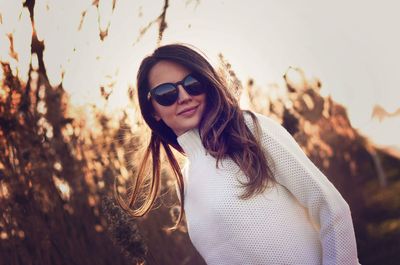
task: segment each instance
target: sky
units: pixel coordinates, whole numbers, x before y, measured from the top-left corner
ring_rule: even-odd
[[[372,109],[375,104],[381,105],[389,112],[393,112],[400,107],[400,50],[400,32],[398,28],[400,17],[396,13],[400,8],[400,2],[393,0],[374,1],[370,0],[332,1],[302,0],[260,1],[172,0],[167,11],[167,27],[162,43],[182,42],[192,44],[205,52],[211,61],[216,63],[218,53],[222,53],[244,84],[248,78],[253,78],[258,86],[266,88],[271,83],[284,84],[282,76],[289,66],[302,68],[308,78],[317,77],[322,81],[322,96],[331,95],[333,99],[347,107],[352,125],[379,145],[400,147],[400,117],[387,118],[381,122],[371,118]],[[36,0],[36,28],[39,37],[45,40],[46,48],[44,58],[51,83],[55,85],[61,82],[70,95],[71,101],[74,105],[94,104],[103,105],[99,91],[99,85],[115,84],[107,108],[123,107],[128,103],[126,93],[128,87],[134,85],[137,68],[142,58],[156,48],[158,25],[154,24],[135,45],[139,30],[160,14],[164,1],[138,1],[118,0],[115,10],[111,15],[111,1],[100,1],[100,12],[91,6],[91,0],[58,1],[54,0]],[[22,1],[0,0],[0,59],[10,62],[13,68],[21,77],[26,79],[29,62],[29,43],[31,32],[27,10],[22,10]],[[20,54],[17,62],[8,55],[9,42],[5,35],[12,32],[14,36],[15,50]],[[99,27],[105,29],[109,23],[108,35],[102,42],[99,37]],[[81,12],[87,10],[80,31]]]

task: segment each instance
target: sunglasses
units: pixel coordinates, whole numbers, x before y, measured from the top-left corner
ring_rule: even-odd
[[[199,95],[205,93],[205,87],[199,80],[199,78],[196,78],[193,74],[189,74],[182,80],[176,83],[164,83],[150,90],[148,94],[148,99],[152,98],[161,105],[165,106],[169,106],[175,103],[179,96],[179,92],[178,85],[182,85],[186,92],[190,95],[194,96]]]

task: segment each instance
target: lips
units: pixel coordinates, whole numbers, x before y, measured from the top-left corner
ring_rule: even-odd
[[[180,115],[185,115],[190,114],[197,109],[198,106],[193,106],[195,107],[190,107],[186,108],[177,114]]]

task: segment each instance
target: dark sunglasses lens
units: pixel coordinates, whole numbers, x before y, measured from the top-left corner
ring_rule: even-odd
[[[190,75],[184,80],[184,86],[186,91],[191,95],[199,95],[205,92],[204,87],[200,81],[199,81],[194,77]]]
[[[176,100],[178,96],[178,91],[174,85],[170,84],[167,84],[159,86],[151,91],[153,97],[160,105],[167,106],[172,105]]]

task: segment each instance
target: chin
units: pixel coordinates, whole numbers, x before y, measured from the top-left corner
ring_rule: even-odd
[[[181,132],[180,134],[176,133],[178,135],[184,134],[183,133],[193,129],[198,128],[200,121],[201,120],[197,117],[192,117],[194,118],[189,121],[188,120],[183,123],[181,127],[177,130],[177,132]]]

